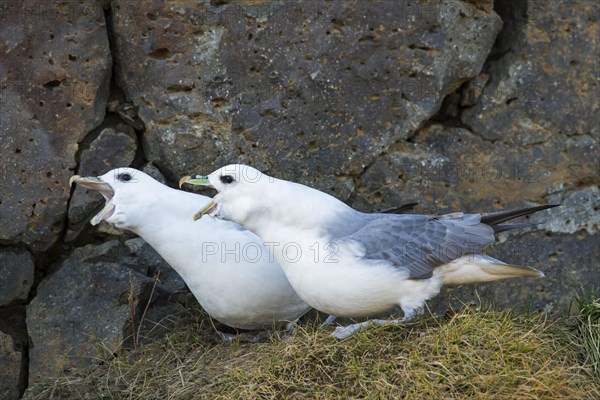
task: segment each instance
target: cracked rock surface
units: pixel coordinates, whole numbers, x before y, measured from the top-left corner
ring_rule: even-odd
[[[63,8],[57,4],[44,12],[34,4],[13,2],[3,6],[0,48],[0,84],[2,88],[2,117],[0,121],[0,153],[2,161],[2,196],[0,204],[0,242],[23,243],[38,251],[47,250],[59,237],[63,228],[70,191],[67,182],[76,165],[75,158],[79,142],[103,120],[108,96],[112,62],[104,15],[99,5],[65,2]],[[51,12],[52,18],[43,18]]]
[[[596,1],[491,0],[393,1],[150,1],[105,0],[80,2],[10,2],[0,6],[0,332],[0,373],[11,378],[0,384],[0,398],[17,399],[28,383],[74,370],[98,356],[98,342],[113,351],[132,333],[129,293],[133,293],[134,324],[142,307],[168,310],[186,285],[142,239],[103,224],[93,228],[87,223],[103,202],[99,195],[67,187],[70,175],[100,175],[115,167],[133,166],[174,187],[181,174],[209,172],[229,162],[249,163],[270,174],[318,188],[365,212],[418,202],[418,213],[477,212],[560,202],[562,206],[531,217],[537,228],[502,234],[488,254],[511,263],[530,265],[547,273],[544,280],[519,280],[447,289],[430,305],[438,311],[470,302],[564,313],[579,286],[600,287],[599,187],[600,183],[598,41],[598,5]],[[160,271],[152,299],[149,294]]]
[[[115,353],[134,332],[131,323],[131,306],[136,314],[140,312],[139,307],[143,310],[149,298],[152,282],[149,277],[119,262],[119,242],[111,241],[98,246],[90,245],[78,249],[61,265],[59,269],[39,286],[37,295],[27,307],[27,322],[28,332],[31,339],[29,374],[29,383],[36,383],[45,377],[67,373],[73,368],[85,366],[101,360],[104,355]]]

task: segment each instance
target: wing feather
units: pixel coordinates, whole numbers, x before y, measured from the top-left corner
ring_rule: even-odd
[[[481,214],[472,214],[454,213],[437,217],[424,215],[410,215],[370,214],[365,216],[366,220],[360,229],[344,237],[335,239],[341,242],[351,241],[356,243],[364,249],[364,259],[373,260],[387,260],[397,268],[407,271],[410,279],[426,279],[431,277],[434,269],[453,260],[465,255],[479,253],[482,248],[494,242],[494,232],[493,228],[481,222]]]

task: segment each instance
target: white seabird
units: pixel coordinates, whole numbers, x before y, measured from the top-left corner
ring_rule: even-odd
[[[331,196],[303,185],[270,177],[251,167],[240,165],[228,165],[207,176],[185,177],[179,182],[212,186],[219,191],[212,201],[194,215],[195,220],[208,213],[223,219],[234,221],[257,233],[265,242],[279,245],[274,252],[291,284],[302,299],[316,309],[340,317],[371,317],[383,314],[398,306],[404,311],[404,319],[409,319],[424,307],[425,301],[437,295],[443,285],[485,282],[518,277],[542,277],[543,273],[531,267],[509,265],[480,253],[482,248],[494,242],[494,232],[523,226],[523,224],[501,225],[502,222],[552,206],[542,206],[484,215],[456,213],[439,216],[418,215],[370,214],[357,211]],[[371,320],[363,323],[337,328],[333,336],[343,338],[370,324],[383,324],[388,320]]]
[[[130,230],[144,239],[177,271],[205,311],[217,320],[232,327],[242,329],[268,329],[278,324],[294,321],[309,310],[309,306],[299,298],[289,283],[281,268],[272,257],[259,237],[239,225],[232,222],[206,218],[198,224],[193,221],[191,216],[200,204],[210,202],[208,197],[167,187],[141,171],[131,168],[118,168],[98,177],[73,176],[70,180],[86,188],[100,192],[106,200],[105,207],[91,220],[92,226],[104,220],[119,228]]]

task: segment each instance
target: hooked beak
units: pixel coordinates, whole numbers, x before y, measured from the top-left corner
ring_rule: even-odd
[[[115,207],[112,201],[114,194],[113,188],[106,182],[100,178],[91,176],[85,177],[75,175],[70,178],[69,185],[72,186],[74,182],[87,189],[100,192],[106,201],[104,208],[97,214],[93,218],[90,222],[92,225],[96,225],[103,220],[108,218],[113,214]]]
[[[208,176],[197,175],[195,176],[185,176],[181,178],[179,182],[179,186],[180,188],[186,183],[193,185],[196,185],[212,187],[214,188],[210,182],[209,181]]]
[[[194,221],[196,221],[204,216],[204,215],[209,214],[214,210],[216,209],[217,205],[218,204],[214,202],[214,199],[210,199],[212,200],[203,207],[203,208],[196,212],[193,216]]]
[[[210,183],[208,176],[198,175],[193,176],[185,176],[180,179],[179,184],[180,189],[185,183],[193,185],[207,186],[213,188],[215,187]],[[217,205],[213,197],[210,202],[206,204],[203,208],[196,212],[193,216],[194,221],[198,220],[207,214],[211,214],[212,212],[216,211]]]
[[[100,178],[92,176],[84,177],[77,175],[73,175],[69,180],[69,185],[72,186],[74,182],[87,189],[97,191],[101,193],[106,196],[114,197],[114,192],[111,186],[106,182]]]

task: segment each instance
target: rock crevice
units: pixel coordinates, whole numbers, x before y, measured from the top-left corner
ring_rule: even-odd
[[[599,29],[595,1],[453,1],[196,1],[176,0],[172,2],[105,0],[98,2],[50,2],[53,17],[28,3],[2,9],[0,16],[0,74],[2,118],[0,122],[1,195],[0,216],[0,347],[10,348],[0,360],[0,372],[9,367],[11,396],[40,379],[76,367],[58,356],[66,347],[65,338],[81,346],[82,354],[94,354],[88,337],[113,343],[130,333],[122,295],[131,271],[138,299],[145,302],[152,277],[161,270],[159,296],[184,288],[183,283],[142,240],[105,224],[92,228],[86,223],[103,201],[98,194],[67,186],[73,173],[98,175],[116,167],[132,165],[172,185],[182,174],[208,172],[228,162],[245,162],[276,176],[313,186],[367,212],[416,201],[420,213],[476,212],[558,201],[565,204],[545,214],[548,224],[526,234],[503,238],[491,251],[508,262],[525,263],[543,270],[551,279],[478,286],[496,305],[509,307],[534,297],[536,308],[561,312],[581,282],[599,287],[596,203],[590,200],[600,185],[597,60]],[[118,310],[108,328],[99,329],[93,320],[112,307]],[[68,323],[81,319],[93,330],[69,331]],[[472,290],[457,289],[465,301],[474,298]],[[33,347],[28,345],[25,315]]]

